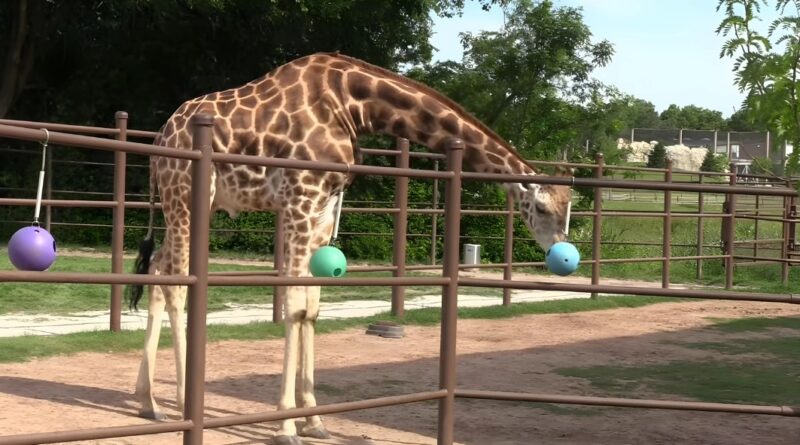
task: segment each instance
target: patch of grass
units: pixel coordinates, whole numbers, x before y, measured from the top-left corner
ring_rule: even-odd
[[[715,323],[714,328],[727,332],[757,332],[775,328],[791,329],[800,331],[800,317],[776,317],[772,318],[754,318],[732,319],[711,319]]]
[[[800,348],[797,347],[799,339],[798,337],[779,337],[777,338],[758,340],[741,340],[726,342],[681,343],[682,346],[697,349],[717,351],[729,355],[738,355],[755,353],[770,354],[774,356],[774,360],[800,365]]]
[[[76,333],[56,336],[31,336],[0,338],[0,362],[19,362],[41,357],[82,352],[95,352],[116,353],[137,350],[143,347],[144,339],[144,330],[113,333],[105,331]],[[628,307],[634,307],[674,300],[667,298],[604,297],[595,300],[585,299],[515,304],[509,307],[467,308],[459,310],[459,316],[463,318],[496,318],[511,317],[526,314],[572,312]],[[317,322],[316,332],[321,334],[339,331],[351,328],[365,328],[368,324],[380,320],[390,320],[409,325],[433,325],[438,324],[440,317],[438,308],[408,310],[404,319],[397,319],[388,314],[381,314],[370,317],[351,318],[338,320],[321,320]],[[242,325],[208,325],[208,341],[237,340],[257,340],[283,337],[284,325],[265,322],[258,322]],[[163,329],[159,346],[171,346],[170,329]]]
[[[666,364],[632,367],[601,366],[585,368],[564,368],[556,370],[561,375],[586,379],[595,387],[617,396],[628,397],[633,393],[647,391],[663,394],[679,395],[706,402],[772,404],[787,404],[791,405],[800,403],[800,392],[786,389],[796,387],[800,374],[797,362],[780,364],[759,362],[747,363],[737,363],[722,361],[701,362],[683,361],[674,361]]]
[[[532,314],[542,314],[571,313],[585,311],[624,308],[634,308],[659,303],[667,302],[684,301],[676,298],[660,297],[642,297],[608,296],[595,299],[575,299],[513,304],[509,306],[495,306],[471,308],[459,308],[457,316],[461,319],[497,319]],[[436,308],[426,308],[407,312],[404,320],[395,320],[401,323],[423,325],[432,325],[440,323],[440,310]]]
[[[40,313],[61,314],[98,310],[109,310],[109,285],[75,284],[22,283],[0,283],[0,314],[17,313],[36,314]],[[209,288],[209,298],[208,307],[210,311],[223,310],[231,304],[264,304],[271,303],[274,288],[267,286],[215,286]],[[357,286],[325,286],[322,290],[321,300],[327,302],[338,302],[356,299],[387,301],[391,299],[391,287]],[[111,267],[110,259],[76,256],[60,256],[51,270],[61,272],[110,272]],[[258,272],[268,270],[261,266],[211,263],[208,269],[213,272],[238,271],[247,271]],[[441,293],[441,288],[436,286],[406,286],[406,298],[412,298],[424,295]],[[374,272],[370,273],[356,272],[348,273],[348,277],[391,277],[391,272]],[[502,291],[496,289],[470,288],[470,293],[486,296],[499,296]],[[0,258],[0,270],[9,270],[13,269],[6,255],[2,254]],[[133,268],[133,260],[129,259],[124,262],[124,270],[129,271]],[[408,276],[431,276],[418,273],[409,273]]]
[[[561,375],[586,379],[595,387],[615,395],[624,396],[643,391],[684,396],[708,402],[800,405],[800,392],[786,389],[796,387],[800,376],[800,350],[797,346],[798,336],[756,339],[740,339],[718,342],[704,342],[676,343],[683,347],[719,352],[722,358],[700,362],[694,361],[674,361],[664,364],[619,367],[607,366],[564,368],[556,370]],[[800,317],[777,317],[728,320],[718,320],[714,328],[728,332],[761,332],[774,328],[785,328],[800,330]]]
[[[569,405],[563,405],[543,403],[544,404],[537,404],[539,408],[556,415],[589,417],[590,416],[605,415],[604,408],[600,407]],[[520,405],[525,405],[530,406],[530,402],[521,402]]]

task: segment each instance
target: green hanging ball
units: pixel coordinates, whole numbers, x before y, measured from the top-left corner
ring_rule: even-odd
[[[346,270],[347,264],[346,258],[341,250],[333,246],[323,246],[312,255],[310,262],[310,270],[313,276],[318,277],[340,277],[344,275]]]

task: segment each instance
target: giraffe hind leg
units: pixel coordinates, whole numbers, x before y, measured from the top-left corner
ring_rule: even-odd
[[[153,386],[156,356],[161,328],[161,320],[165,304],[163,289],[159,286],[148,286],[149,291],[148,310],[148,316],[143,355],[139,370],[135,393],[141,404],[139,412],[140,417],[159,420],[166,420],[166,416],[161,412],[154,397]],[[151,273],[157,273],[160,269],[159,265],[162,256],[160,251],[151,267]]]

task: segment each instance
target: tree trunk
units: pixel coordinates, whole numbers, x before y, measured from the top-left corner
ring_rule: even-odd
[[[0,118],[5,117],[18,97],[25,85],[33,63],[33,38],[30,27],[31,10],[28,0],[17,0],[16,4],[10,8],[12,20],[9,34],[6,38],[6,56],[0,72]]]

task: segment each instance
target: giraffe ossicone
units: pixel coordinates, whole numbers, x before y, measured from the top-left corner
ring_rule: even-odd
[[[380,133],[405,138],[442,153],[449,138],[463,139],[465,167],[480,172],[532,175],[537,174],[509,144],[453,101],[429,87],[369,63],[337,53],[318,53],[288,62],[265,75],[236,88],[212,93],[184,102],[161,128],[155,144],[189,150],[192,142],[190,117],[203,111],[214,115],[213,150],[217,152],[353,164],[359,160],[357,138],[361,134]],[[224,210],[235,216],[238,212],[282,209],[286,249],[284,273],[288,276],[308,276],[311,253],[331,240],[337,198],[354,177],[346,173],[216,163],[211,174],[211,211]],[[151,157],[151,192],[160,194],[166,229],[163,241],[151,259],[148,250],[153,248],[152,229],[148,233],[137,261],[139,272],[158,274],[188,274],[190,192],[192,184],[188,161],[161,157]],[[314,391],[314,330],[319,311],[320,287],[287,286],[284,316],[286,326],[284,360],[278,409],[317,406]],[[186,287],[149,286],[148,317],[144,351],[136,387],[142,417],[165,418],[153,395],[156,351],[163,313],[166,309],[172,327],[177,377],[177,407],[183,409],[186,352],[184,314]],[[570,189],[566,186],[505,184],[519,205],[520,213],[543,250],[565,238],[564,228]],[[301,444],[298,434],[319,437],[329,436],[319,416],[309,416],[299,432],[293,420],[284,420],[276,434],[277,443]],[[131,301],[134,308],[142,296],[142,288],[133,288]]]

